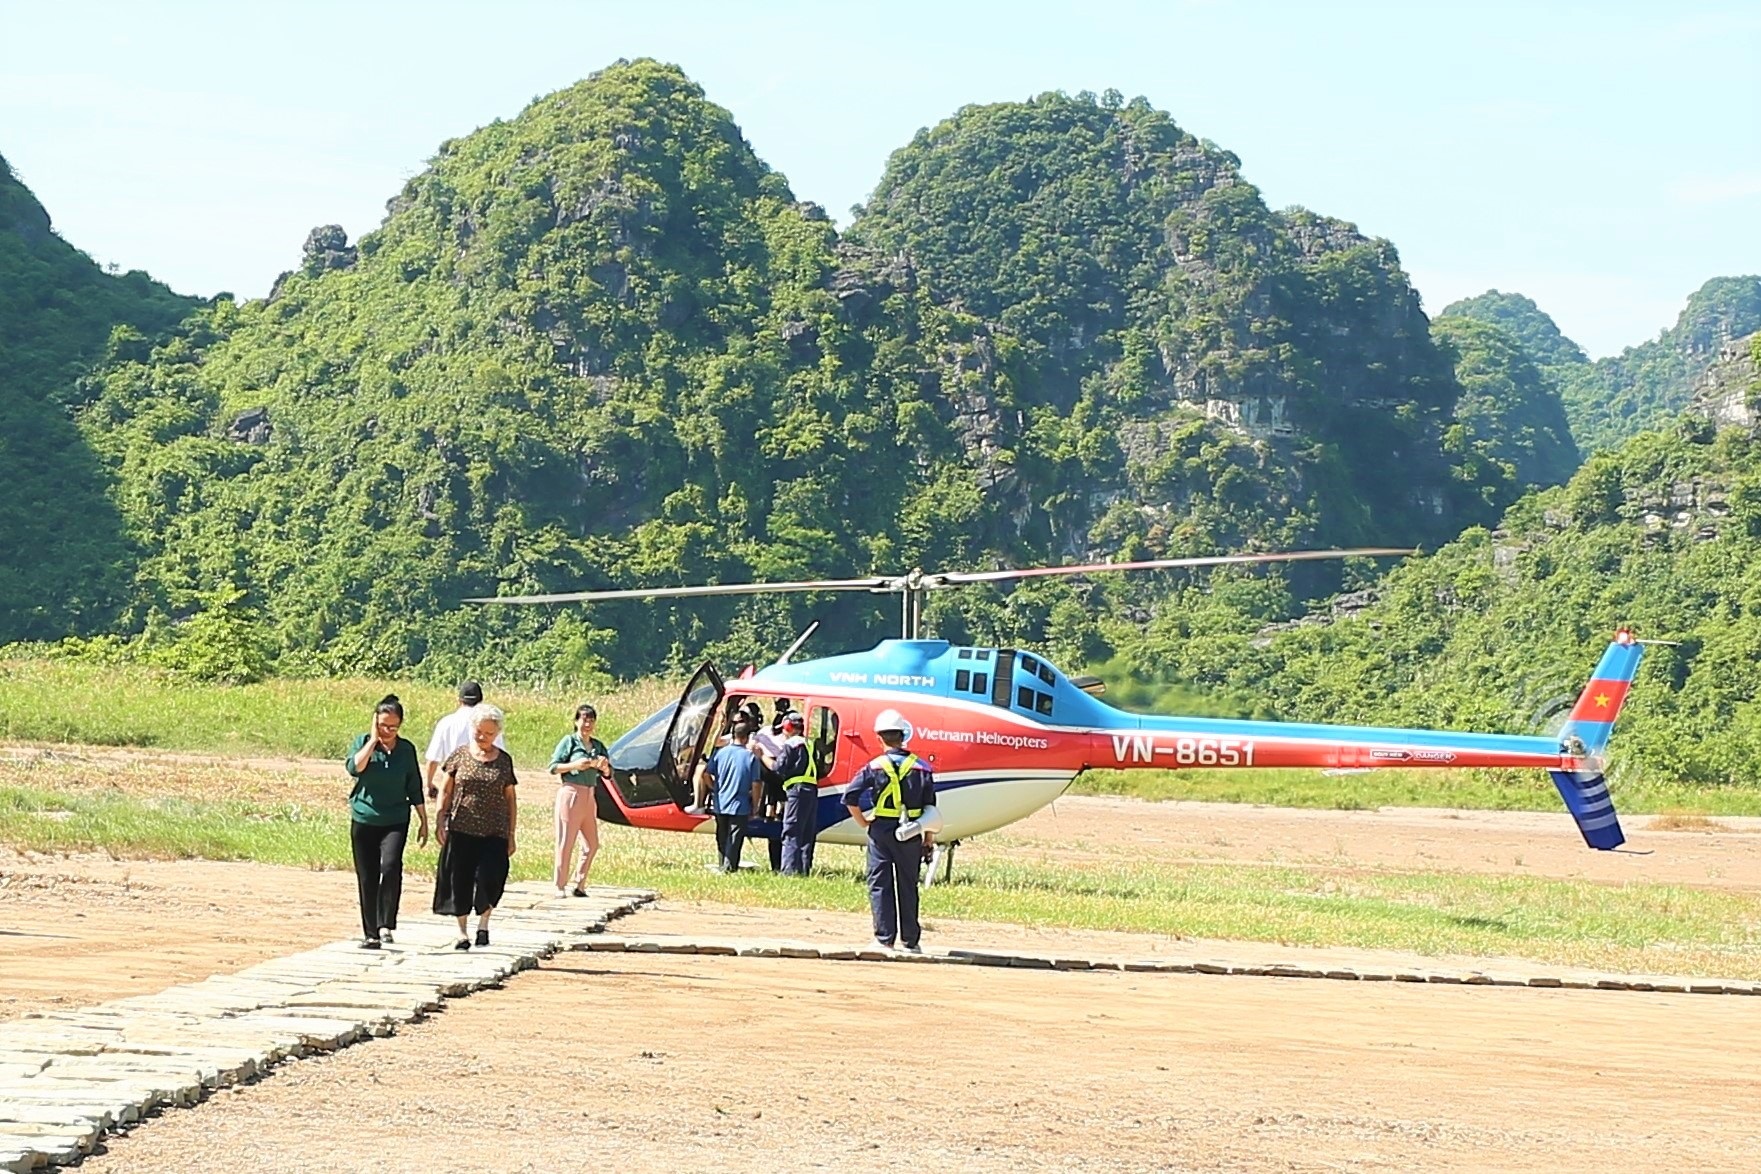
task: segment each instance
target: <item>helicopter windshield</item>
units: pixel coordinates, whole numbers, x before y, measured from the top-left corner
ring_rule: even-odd
[[[702,750],[709,723],[725,690],[713,668],[706,664],[694,676],[678,702],[655,712],[613,743],[609,750],[615,785],[628,807],[647,806],[670,802],[682,807],[690,801],[691,776]]]
[[[652,769],[659,764],[661,747],[665,744],[672,717],[679,710],[679,703],[672,703],[655,712],[614,742],[608,751],[614,769]]]

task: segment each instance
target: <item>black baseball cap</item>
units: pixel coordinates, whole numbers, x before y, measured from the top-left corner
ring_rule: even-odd
[[[463,704],[476,705],[481,703],[483,699],[483,690],[481,684],[474,680],[468,680],[461,683],[458,688],[458,698]]]

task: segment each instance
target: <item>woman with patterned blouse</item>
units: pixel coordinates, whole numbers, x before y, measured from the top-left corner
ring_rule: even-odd
[[[454,949],[469,950],[473,940],[467,936],[469,914],[474,911],[479,918],[474,944],[487,947],[490,915],[503,894],[509,870],[509,860],[516,848],[517,807],[515,766],[509,753],[495,745],[504,723],[502,711],[492,705],[480,704],[470,712],[471,741],[442,762],[445,781],[439,804],[436,836],[443,849],[437,872],[433,912],[457,917],[459,936]]]
[[[592,704],[581,704],[575,710],[575,731],[561,739],[554,750],[549,771],[561,779],[555,803],[556,845],[554,863],[554,881],[558,897],[571,892],[574,897],[586,897],[585,884],[599,845],[596,809],[598,798],[595,787],[601,778],[612,774],[606,745],[593,735],[598,714]],[[569,881],[574,844],[578,836],[584,843],[584,854],[570,888]]]

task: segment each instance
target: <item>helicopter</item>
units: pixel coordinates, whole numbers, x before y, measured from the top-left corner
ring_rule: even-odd
[[[861,844],[866,834],[850,817],[842,799],[847,783],[883,749],[872,722],[884,710],[898,711],[908,722],[906,747],[933,768],[943,826],[927,865],[930,879],[951,877],[954,851],[962,840],[1009,825],[1052,803],[1084,769],[1307,767],[1346,772],[1391,768],[1527,768],[1547,771],[1588,847],[1607,852],[1626,842],[1603,775],[1611,731],[1639,666],[1644,643],[1623,627],[1613,637],[1558,734],[1546,736],[1136,714],[1101,701],[1104,683],[1090,676],[1070,676],[1037,653],[1017,648],[956,645],[921,633],[927,592],[972,584],[1115,572],[1408,555],[1404,548],[1360,548],[1096,563],[970,572],[910,573],[868,578],[631,589],[478,598],[467,603],[516,605],[757,593],[863,591],[901,596],[901,634],[867,649],[794,662],[815,624],[772,664],[725,679],[709,661],[697,668],[678,697],[626,732],[608,748],[613,777],[597,791],[599,818],[621,825],[677,832],[709,831],[714,821],[692,812],[693,781],[706,749],[741,704],[766,698],[801,712],[820,782],[818,843]],[[776,839],[781,823],[754,816],[748,831],[753,839]]]

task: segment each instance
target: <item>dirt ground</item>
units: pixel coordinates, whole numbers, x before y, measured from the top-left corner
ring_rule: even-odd
[[[1753,1169],[1757,1142],[1751,1109],[1761,1091],[1761,999],[1118,973],[1069,973],[691,956],[567,954],[389,1038],[283,1068],[261,1083],[166,1116],[111,1142],[83,1171],[183,1171],[247,1149],[269,1166],[297,1170],[569,1170],[610,1163],[628,1168],[773,1169],[856,1167],[1360,1170],[1572,1169],[1599,1166]],[[154,989],[337,937],[353,906],[348,877],[244,864],[141,863],[0,856],[1,1015]],[[863,939],[862,917],[663,903],[624,922],[628,930]],[[964,925],[937,926],[933,939],[1154,954],[1164,938]]]
[[[281,1068],[264,1081],[146,1124],[82,1164],[85,1171],[174,1171],[219,1165],[242,1151],[267,1168],[345,1170],[574,1170],[589,1166],[725,1170],[818,1168],[1364,1170],[1755,1169],[1761,1146],[1752,1109],[1761,1093],[1761,999],[1106,972],[1073,973],[773,959],[570,953],[388,1038]],[[154,990],[348,935],[354,914],[352,877],[256,865],[19,856],[0,849],[0,1017]],[[1069,799],[998,836],[989,848],[1073,858],[1154,854],[1183,859],[1274,862],[1351,861],[1365,868],[1438,868],[1761,889],[1761,842],[1749,821],[1720,819],[1716,831],[1647,831],[1645,818],[1627,820],[1636,853],[1589,854],[1564,817],[1452,812],[1317,812]],[[865,918],[835,913],[752,910],[664,901],[622,923],[629,931],[865,940]],[[1164,937],[948,923],[931,927],[930,942],[1146,955],[1170,948]],[[421,916],[427,886],[417,879],[406,893],[406,916]]]
[[[1278,864],[1348,864],[1357,868],[1492,873],[1610,883],[1641,881],[1748,891],[1761,889],[1761,818],[1719,816],[1684,830],[1664,830],[1669,820],[1647,815],[1624,815],[1621,822],[1629,841],[1614,853],[1589,850],[1566,813],[1504,812],[1389,807],[1372,810],[1305,810],[1199,802],[1153,803],[1124,798],[1069,796],[992,836],[975,841],[974,848],[1004,840],[1041,856],[1066,862],[1152,856],[1183,861]]]

